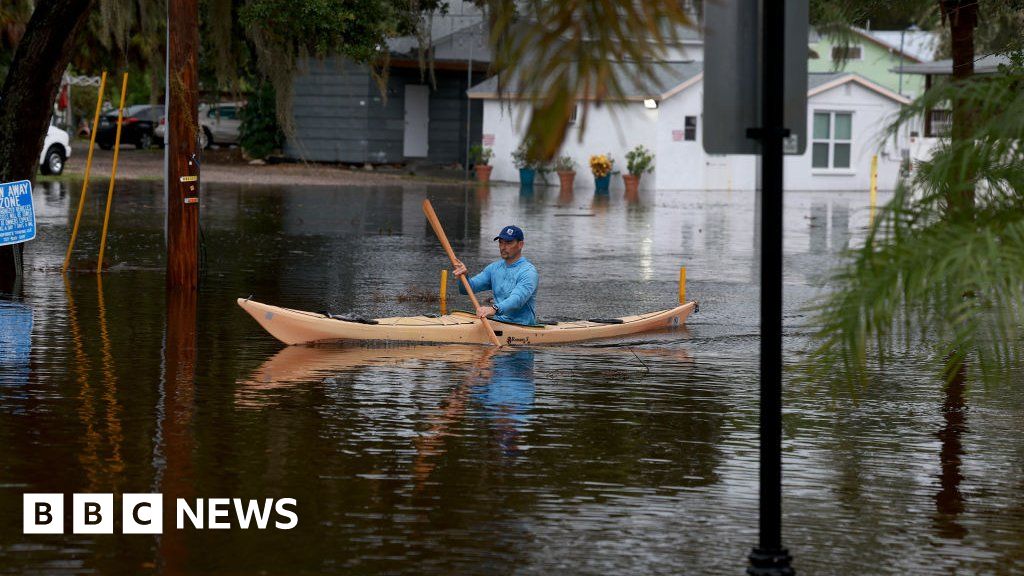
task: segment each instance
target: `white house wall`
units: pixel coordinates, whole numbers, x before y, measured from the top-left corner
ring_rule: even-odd
[[[799,156],[787,156],[784,163],[786,190],[868,190],[870,186],[870,172],[872,156],[878,153],[878,188],[882,190],[894,190],[899,175],[900,151],[891,138],[884,140],[885,130],[900,109],[898,103],[854,82],[849,82],[811,97],[808,101],[808,144],[806,154]],[[815,169],[811,167],[812,151],[811,142],[814,112],[852,112],[852,138],[851,165],[849,170],[833,170]]]
[[[757,157],[746,155],[708,155],[701,145],[703,130],[715,127],[706,125],[702,112],[702,82],[698,83],[662,101],[656,110],[646,109],[640,101],[590,108],[586,133],[580,142],[578,124],[570,127],[561,154],[569,154],[577,163],[576,187],[593,185],[587,161],[592,154],[611,152],[616,160],[615,170],[625,172],[625,153],[640,143],[655,153],[655,171],[641,179],[641,189],[738,191],[756,189],[758,185]],[[852,137],[851,166],[849,170],[824,170],[811,168],[812,147],[809,142],[805,155],[785,157],[785,185],[787,190],[869,190],[872,154],[878,154],[878,189],[892,191],[897,183],[900,163],[900,148],[890,139],[883,141],[884,131],[899,110],[900,103],[853,82],[849,82],[808,98],[808,138],[813,126],[813,116],[816,111],[852,112]],[[510,106],[495,100],[484,100],[484,142],[493,136],[493,180],[516,182],[519,175],[512,162],[511,153],[520,143],[528,118],[521,118],[520,113],[528,104],[513,102]],[[685,116],[697,116],[697,136],[693,141],[674,138],[673,132],[685,131]],[[621,176],[612,178],[612,190],[622,190]]]
[[[625,172],[626,163],[625,152],[640,144],[655,151],[659,111],[646,109],[641,102],[629,102],[624,104],[590,106],[586,129],[583,139],[579,141],[580,127],[583,113],[582,102],[579,106],[579,121],[570,127],[559,155],[568,155],[576,161],[576,186],[593,186],[593,179],[589,167],[589,159],[591,155],[611,152],[615,160],[615,171]],[[529,104],[517,101],[503,104],[495,100],[486,100],[484,104],[484,126],[483,133],[485,142],[493,135],[492,147],[494,154],[492,180],[512,182],[519,181],[518,171],[513,164],[511,154],[521,143],[529,117],[520,113],[529,109]],[[658,174],[652,173],[641,179],[641,189],[653,189]],[[623,188],[621,176],[615,175],[612,179],[612,191]],[[557,184],[557,177],[550,177],[551,184]],[[657,169],[658,158],[654,161]]]
[[[704,152],[702,144],[704,121],[702,114],[702,83],[699,83],[663,101],[659,104],[660,122],[657,130],[656,165],[657,188],[663,190],[753,190],[756,184],[756,158],[752,156],[729,156],[709,155]],[[673,132],[685,131],[685,116],[697,116],[697,131],[695,141],[677,140]]]

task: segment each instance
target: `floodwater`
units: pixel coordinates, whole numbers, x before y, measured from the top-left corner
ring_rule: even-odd
[[[107,252],[112,267],[100,278],[93,274],[104,201],[102,184],[91,190],[71,274],[59,274],[79,184],[39,184],[35,193],[40,235],[28,247],[24,279],[0,296],[0,572],[72,574],[210,573],[483,574],[738,574],[757,539],[758,257],[757,195],[749,192],[664,193],[596,198],[588,189],[566,198],[556,191],[419,186],[363,189],[206,186],[202,203],[204,278],[197,299],[164,295],[162,186],[137,181],[118,187]],[[786,385],[784,433],[784,541],[800,574],[1012,573],[1024,571],[1024,438],[1020,433],[1024,390],[943,389],[920,358],[908,358],[877,378],[856,400],[827,386]],[[475,270],[496,257],[493,235],[513,222],[526,229],[526,255],[541,269],[540,316],[612,317],[664,308],[676,303],[679,267],[688,267],[687,296],[702,303],[684,330],[650,334],[624,341],[499,352],[480,347],[283,347],[234,304],[240,296],[300,309],[378,316],[431,313],[445,257],[419,210],[423,198],[431,198],[458,254]],[[821,289],[823,276],[861,236],[869,218],[866,193],[788,193],[785,224],[786,354],[792,360],[809,342],[804,308]],[[64,535],[24,535],[21,525],[23,493],[71,493],[115,493],[115,534],[72,534],[68,509]],[[231,529],[175,529],[177,498],[296,499],[297,526],[243,529],[230,513]],[[163,535],[121,534],[121,493],[162,493],[165,499]],[[452,306],[468,306],[449,286]]]

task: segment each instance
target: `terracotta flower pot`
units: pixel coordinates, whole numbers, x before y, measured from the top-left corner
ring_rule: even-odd
[[[573,190],[576,173],[575,171],[558,171],[558,175],[560,180],[560,186],[563,191],[569,191]]]
[[[630,195],[634,195],[638,193],[640,179],[640,175],[624,174],[623,179],[625,187],[625,192]]]
[[[476,164],[475,169],[476,177],[478,182],[485,183],[489,182],[493,168],[492,166],[488,165]]]

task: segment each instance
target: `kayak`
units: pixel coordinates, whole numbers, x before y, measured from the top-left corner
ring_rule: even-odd
[[[334,341],[365,341],[435,343],[486,344],[492,343],[481,319],[467,312],[457,311],[447,315],[379,318],[369,320],[303,311],[274,306],[247,299],[239,298],[236,302],[268,332],[283,343],[290,345]],[[692,301],[674,308],[650,313],[618,318],[570,321],[536,325],[524,325],[488,320],[503,346],[524,346],[571,343],[589,340],[620,337],[638,333],[681,327],[698,305]]]

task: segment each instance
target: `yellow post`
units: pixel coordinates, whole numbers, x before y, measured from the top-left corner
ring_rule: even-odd
[[[448,278],[448,269],[442,269],[441,272],[440,295],[440,312],[443,316],[447,313],[446,304],[447,284]]]
[[[685,266],[680,268],[679,283],[679,301],[681,305],[686,303],[686,270]]]
[[[90,141],[85,172],[80,199],[74,224],[65,259],[60,272],[65,273],[67,269],[76,239],[84,206],[91,168],[91,164],[93,156],[96,135],[102,104],[105,87],[106,71],[102,71],[94,118],[90,135]]]
[[[870,179],[870,220],[873,222],[875,212],[877,196],[877,180],[878,158],[877,154],[872,156]]]
[[[101,273],[103,263],[105,248],[105,243],[108,226],[113,193],[117,169],[123,114],[127,87],[128,75],[126,71],[123,75],[122,89],[121,93],[114,147],[113,165],[108,189],[108,193],[103,226],[102,228],[101,243],[97,268],[97,273]]]

